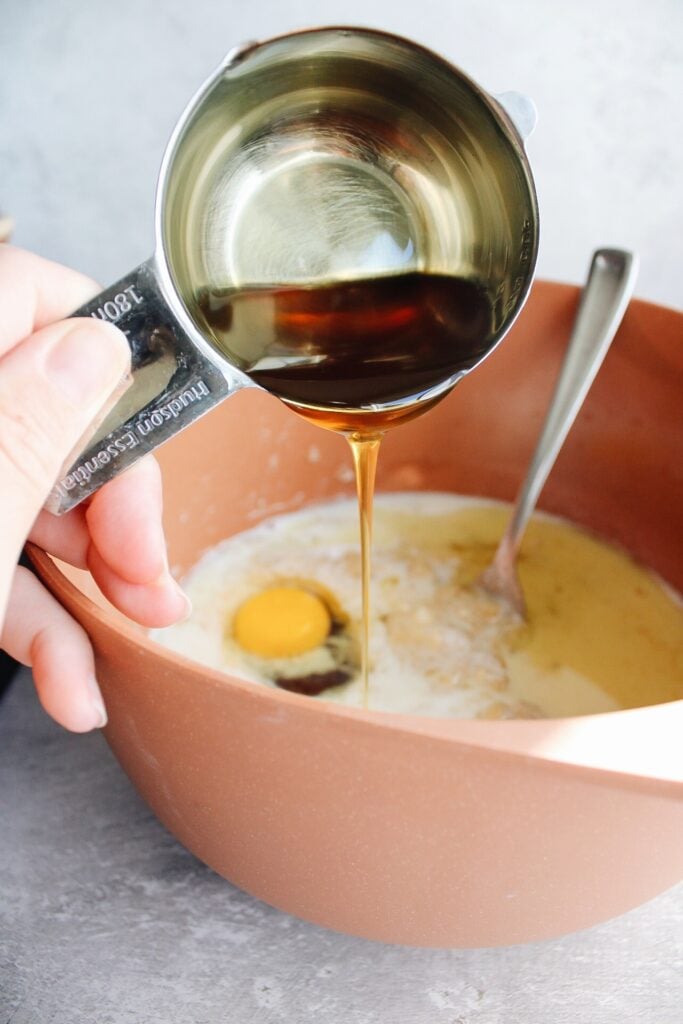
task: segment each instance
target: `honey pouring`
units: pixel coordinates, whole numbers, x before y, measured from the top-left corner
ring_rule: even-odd
[[[132,351],[132,382],[78,458],[64,470],[46,506],[62,514],[223,399],[246,387],[263,387],[308,420],[346,435],[353,451],[360,511],[363,600],[362,666],[367,703],[370,542],[375,465],[383,432],[428,410],[495,347],[517,316],[531,284],[538,246],[538,206],[522,138],[534,125],[533,105],[515,93],[493,99],[451,64],[412,42],[375,30],[335,28],[299,32],[233,50],[185,109],[166,150],[157,187],[155,256],[77,312],[114,322],[126,332]],[[303,618],[314,633],[330,622],[309,604]],[[265,609],[250,607],[240,626],[246,636]],[[270,594],[270,610],[286,598]]]

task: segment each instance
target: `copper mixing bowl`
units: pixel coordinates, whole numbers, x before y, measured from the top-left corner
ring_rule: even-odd
[[[683,702],[572,719],[512,721],[437,720],[350,709],[227,677],[162,649],[94,594],[92,581],[32,551],[41,578],[91,635],[109,716],[105,736],[127,774],[161,821],[189,849],[232,882],[276,907],[334,929],[384,941],[431,946],[487,946],[542,939],[586,927],[627,910],[676,883],[683,875]],[[543,494],[541,505],[623,545],[683,591],[683,490],[680,382],[683,378],[683,314],[635,301]],[[576,307],[577,288],[539,282],[512,333],[490,359],[433,411],[389,436],[380,460],[378,488],[447,490],[512,499],[538,433]],[[171,562],[183,572],[212,544],[277,512],[352,491],[345,441],[303,422],[268,395],[244,391],[161,450]],[[313,444],[322,458],[308,458]]]

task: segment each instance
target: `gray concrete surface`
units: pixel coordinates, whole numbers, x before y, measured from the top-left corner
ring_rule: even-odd
[[[530,0],[266,0],[89,0],[0,0],[0,208],[17,219],[16,242],[110,282],[151,253],[154,181],[166,138],[188,96],[233,43],[311,23],[362,23],[405,33],[443,52],[493,91],[518,88],[535,98],[541,117],[530,146],[543,215],[539,275],[579,282],[594,246],[631,245],[642,255],[639,295],[680,307],[683,297],[679,243],[683,224],[683,135],[679,126],[683,87],[683,3],[676,0],[574,0],[573,4]],[[71,737],[44,719],[24,679],[0,706],[0,1024],[308,1024],[679,1024],[682,1018],[683,888],[595,930],[542,945],[494,951],[438,952],[383,947],[321,931],[264,906],[227,885],[180,848],[149,815],[98,737]]]

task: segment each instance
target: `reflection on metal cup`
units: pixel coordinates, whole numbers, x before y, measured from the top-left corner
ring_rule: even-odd
[[[77,312],[114,322],[126,332],[132,349],[133,383],[77,459],[65,469],[46,506],[57,514],[67,511],[142,456],[235,391],[256,383],[248,374],[255,364],[242,349],[234,350],[206,325],[198,298],[210,293],[240,293],[268,288],[307,289],[405,274],[451,275],[484,288],[493,316],[485,350],[492,350],[516,317],[530,287],[538,246],[538,211],[533,183],[521,136],[533,126],[533,105],[515,93],[493,99],[454,66],[419,45],[382,32],[350,28],[327,28],[294,33],[233,50],[190,102],[167,145],[157,188],[155,253],[152,258]],[[464,371],[444,373],[441,390],[450,388]],[[279,344],[273,325],[269,360]]]

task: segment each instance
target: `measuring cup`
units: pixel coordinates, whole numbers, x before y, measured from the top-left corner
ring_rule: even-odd
[[[132,354],[132,382],[82,452],[62,473],[45,507],[58,514],[66,512],[148,452],[238,390],[252,385],[250,359],[219,347],[201,312],[206,288],[234,290],[361,280],[414,271],[456,276],[484,283],[492,307],[492,323],[483,358],[511,325],[530,287],[538,247],[538,214],[534,185],[522,141],[536,121],[533,104],[515,92],[492,98],[454,66],[417,44],[383,32],[354,28],[327,28],[298,32],[233,49],[186,107],[166,148],[157,185],[155,221],[156,246],[154,256],[76,312],[114,323],[127,334]],[[434,382],[419,398],[428,402],[452,387],[471,365]],[[275,326],[270,361],[279,359]]]

